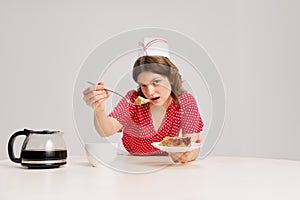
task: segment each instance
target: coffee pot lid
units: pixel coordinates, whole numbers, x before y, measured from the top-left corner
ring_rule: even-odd
[[[46,130],[38,131],[34,130],[24,129],[24,132],[38,134],[50,134],[61,133],[61,131],[54,131]]]

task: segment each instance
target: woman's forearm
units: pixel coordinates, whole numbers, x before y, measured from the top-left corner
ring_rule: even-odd
[[[94,115],[94,125],[97,131],[100,135],[105,137],[113,135],[116,131],[117,133],[117,128],[114,123],[107,115],[105,111],[101,111],[99,112],[95,112]]]

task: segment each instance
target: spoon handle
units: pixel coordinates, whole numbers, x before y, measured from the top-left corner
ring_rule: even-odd
[[[112,90],[105,88],[103,89],[107,91],[108,91],[120,96],[121,97],[126,99],[124,96]]]
[[[111,92],[121,97],[126,99],[128,103],[129,103],[133,105],[136,105],[128,99],[122,95],[112,90],[105,88],[103,89],[110,92]],[[95,86],[96,84],[90,81],[87,81],[87,83],[89,83],[91,85]]]

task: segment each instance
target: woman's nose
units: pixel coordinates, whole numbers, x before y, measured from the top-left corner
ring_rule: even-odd
[[[152,85],[148,85],[147,87],[147,91],[146,91],[148,95],[149,96],[153,95],[155,92],[155,90],[153,86]]]

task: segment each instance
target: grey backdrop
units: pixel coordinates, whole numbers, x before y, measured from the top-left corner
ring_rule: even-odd
[[[177,1],[165,1],[155,0],[145,3],[137,0],[119,1],[73,1],[69,0],[55,1],[39,1],[35,0],[20,1],[0,0],[0,83],[1,92],[0,117],[1,123],[0,146],[0,159],[7,158],[7,142],[10,135],[17,130],[25,128],[62,130],[65,134],[65,138],[70,155],[83,155],[83,150],[74,123],[72,106],[73,90],[76,78],[83,62],[95,47],[109,38],[121,32],[142,27],[158,27],[170,29],[183,33],[192,38],[203,46],[217,65],[224,82],[227,100],[226,109],[226,120],[222,135],[212,155],[247,156],[292,159],[300,160],[300,124],[298,120],[300,93],[298,87],[300,82],[298,76],[300,72],[299,67],[300,25],[299,0],[249,0]],[[21,138],[16,143],[22,143]]]

